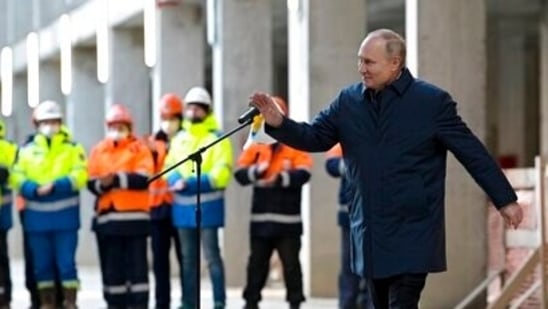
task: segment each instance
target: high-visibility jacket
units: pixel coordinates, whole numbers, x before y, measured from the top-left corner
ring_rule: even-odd
[[[254,186],[252,199],[250,232],[252,236],[293,236],[302,234],[301,203],[301,196],[302,186],[309,181],[312,164],[312,158],[308,153],[297,150],[281,143],[267,144],[255,143],[243,151],[238,160],[235,178],[242,185],[252,184]],[[260,163],[268,163],[268,168],[262,174],[257,170]],[[272,178],[276,181],[270,186],[263,186],[260,181]]]
[[[173,202],[173,194],[168,189],[168,184],[166,178],[160,178],[149,184],[149,199],[151,208],[150,212],[152,220],[171,218],[171,205]],[[155,135],[150,137],[149,141],[153,146],[152,153],[154,161],[154,175],[162,171],[167,153],[168,147],[168,138],[166,134],[159,130]]]
[[[352,193],[351,192],[351,184],[346,176],[346,168],[344,162],[342,150],[340,144],[335,144],[326,154],[327,159],[325,163],[326,172],[333,177],[341,178],[338,195],[338,224],[342,227],[349,227],[349,216],[348,207],[350,206]]]
[[[79,206],[80,202],[79,191],[86,185],[87,177],[85,152],[82,145],[73,141],[66,128],[50,138],[38,133],[31,137],[31,141],[21,148],[13,170],[14,186],[25,200],[25,218],[23,225],[25,230],[31,232],[66,230],[72,230],[80,228],[80,219]],[[50,183],[54,183],[53,190],[45,196],[38,196],[36,191],[41,186]]]
[[[166,175],[170,187],[182,178],[185,183],[185,188],[174,193],[174,200],[172,210],[173,222],[176,227],[183,228],[196,227],[195,212],[197,189],[198,182],[200,183],[202,218],[201,227],[219,227],[224,226],[224,191],[231,178],[232,160],[232,147],[229,139],[225,139],[209,149],[202,154],[201,178],[197,179],[195,172],[194,162],[189,161],[181,165]],[[171,141],[164,167],[169,167],[200,148],[214,141],[221,135],[213,115],[209,115],[202,123],[183,122],[183,129]]]
[[[0,230],[5,231],[10,229],[13,224],[12,216],[13,192],[12,193],[13,182],[12,169],[17,156],[18,148],[16,144],[0,137]]]
[[[146,144],[133,136],[117,142],[110,139],[105,139],[97,144],[91,151],[88,167],[89,176],[88,189],[97,197],[95,206],[96,216],[94,224],[97,232],[108,234],[140,235],[149,233],[149,224],[150,218],[149,211],[150,207],[148,199],[148,177],[153,173],[153,162],[152,155]],[[114,183],[107,187],[101,185],[100,178],[111,174],[114,175]]]

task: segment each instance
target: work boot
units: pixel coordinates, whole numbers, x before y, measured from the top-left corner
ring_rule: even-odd
[[[41,304],[40,309],[54,309],[56,308],[55,301],[55,291],[53,287],[46,287],[48,288],[43,288],[39,289],[39,293],[40,301]]]
[[[63,306],[64,309],[77,309],[76,301],[77,297],[77,289],[75,288],[63,288],[64,301]]]
[[[244,309],[259,309],[258,304],[256,303],[246,303],[244,307]]]
[[[0,309],[9,309],[10,307],[9,302],[7,300],[6,295],[2,294],[0,294]]]
[[[300,309],[300,303],[291,303],[289,307],[291,309]]]

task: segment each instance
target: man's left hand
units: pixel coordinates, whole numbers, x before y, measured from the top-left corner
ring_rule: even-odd
[[[517,202],[513,202],[501,208],[499,211],[505,222],[507,226],[512,227],[515,229],[517,228],[523,219],[523,212],[521,207]]]
[[[273,187],[276,183],[278,176],[278,174],[275,174],[268,178],[264,179],[259,179],[257,182],[257,186],[262,187]]]

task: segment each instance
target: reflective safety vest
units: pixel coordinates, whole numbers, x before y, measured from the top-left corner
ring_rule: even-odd
[[[10,229],[13,224],[12,215],[13,193],[11,189],[13,182],[12,169],[16,159],[18,148],[16,144],[0,137],[0,169],[4,169],[8,173],[7,176],[6,182],[0,185],[0,230],[5,231]]]
[[[302,234],[301,201],[302,186],[310,179],[310,170],[312,166],[312,158],[308,153],[297,150],[281,143],[267,144],[257,144],[252,145],[242,152],[238,160],[235,178],[242,185],[253,184],[253,190],[250,231],[251,235],[267,237],[272,236],[293,236]],[[262,172],[258,170],[258,166],[265,163],[269,166]],[[273,179],[273,183],[267,184],[262,183],[266,179]]]
[[[110,139],[105,139],[97,144],[91,151],[88,168],[89,175],[88,188],[97,198],[96,205],[96,211],[95,226],[97,231],[112,234],[126,234],[131,235],[147,233],[150,219],[149,211],[148,178],[153,172],[153,163],[152,154],[145,143],[131,135],[129,138],[119,141],[114,141]],[[115,179],[111,186],[105,188],[101,184],[100,179],[108,175],[114,175]]]
[[[13,181],[17,190],[25,200],[25,219],[23,225],[25,230],[34,232],[78,229],[80,225],[79,201],[79,190],[86,185],[87,177],[85,151],[81,145],[72,141],[66,129],[49,138],[41,134],[36,134],[31,141],[21,148],[13,172]],[[53,188],[49,194],[40,197],[37,193],[38,187],[53,182]]]
[[[201,179],[197,179],[195,172],[194,162],[189,161],[179,166],[165,176],[170,186],[182,179],[186,187],[180,191],[174,192],[174,200],[172,210],[173,222],[176,227],[187,228],[196,226],[195,211],[198,181],[200,185],[202,214],[202,228],[224,226],[224,191],[231,178],[232,160],[232,147],[229,139],[225,139],[209,149],[202,154],[202,172]],[[183,129],[172,139],[164,167],[169,167],[200,148],[214,141],[221,135],[213,115],[209,115],[202,123],[183,122]]]

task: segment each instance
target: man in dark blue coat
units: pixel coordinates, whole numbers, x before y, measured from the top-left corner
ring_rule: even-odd
[[[391,30],[381,29],[370,33],[361,44],[358,53],[358,67],[362,82],[344,88],[327,108],[319,113],[311,123],[298,123],[285,117],[277,111],[269,95],[259,92],[252,95],[251,100],[265,118],[268,133],[279,141],[301,150],[312,152],[326,151],[339,141],[342,146],[349,179],[353,184],[352,201],[350,206],[352,270],[367,279],[374,308],[416,308],[428,273],[446,271],[444,207],[445,182],[447,150],[451,151],[490,198],[508,225],[518,227],[523,215],[514,191],[497,164],[480,141],[469,129],[457,113],[456,104],[447,92],[427,82],[415,79],[405,66],[406,45],[401,36]]]

